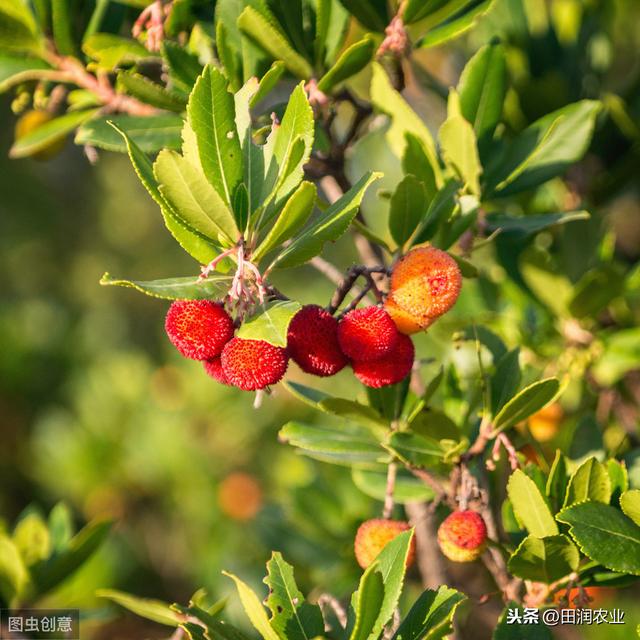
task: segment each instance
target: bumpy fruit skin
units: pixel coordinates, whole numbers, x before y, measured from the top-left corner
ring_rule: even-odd
[[[229,380],[223,370],[220,355],[218,357],[204,361],[204,368],[206,373],[212,378],[221,384],[230,386]]]
[[[226,344],[221,355],[221,361],[224,374],[230,384],[246,391],[253,391],[263,389],[280,381],[286,372],[288,364],[288,358],[286,350],[260,340],[247,340],[236,337]]]
[[[224,346],[233,336],[233,321],[221,304],[206,300],[178,300],[173,302],[168,311],[165,322],[165,329],[170,340],[182,355],[188,358],[198,360],[205,360],[214,358],[220,354]]]
[[[425,325],[421,325],[418,318],[403,310],[395,301],[392,295],[389,295],[386,300],[384,307],[394,321],[399,332],[406,335],[412,335],[422,331],[428,327],[431,321],[428,321]]]
[[[528,420],[529,429],[533,437],[539,442],[547,442],[553,439],[557,434],[564,415],[562,407],[557,403],[553,403],[543,408],[531,416]]]
[[[388,353],[393,349],[400,335],[390,315],[382,308],[374,306],[351,310],[338,324],[338,339],[340,347],[344,354],[350,358],[362,362],[376,360]]]
[[[487,543],[487,530],[483,518],[475,511],[468,510],[451,513],[439,527],[437,536],[440,547],[444,555],[451,560],[457,562],[471,562],[477,559],[485,550]]]
[[[330,313],[316,305],[309,305],[302,308],[294,317],[289,325],[287,350],[290,356],[304,372],[322,377],[333,376],[347,365],[348,360],[340,348],[337,335],[338,329],[338,322]]]
[[[371,519],[361,524],[355,537],[354,548],[356,559],[360,566],[365,570],[373,562],[385,546],[398,535],[411,528],[407,522],[382,519]],[[415,537],[413,537],[409,550],[406,562],[407,568],[413,564],[415,557]]]
[[[411,338],[403,334],[399,334],[395,347],[389,352],[377,360],[371,361],[353,361],[352,366],[355,375],[366,387],[378,388],[400,382],[410,373],[414,362],[415,350]]]
[[[459,295],[462,283],[461,272],[455,260],[447,253],[439,249],[429,246],[414,249],[401,258],[394,267],[391,278],[391,293],[396,304],[416,319],[419,325],[424,326],[445,313],[454,305]]]
[[[48,111],[40,110],[31,110],[26,112],[20,117],[16,123],[15,132],[15,139],[17,140],[26,136],[51,120],[54,117]],[[38,160],[47,160],[58,154],[64,148],[66,141],[64,137],[50,143],[39,151],[32,154],[32,157]]]

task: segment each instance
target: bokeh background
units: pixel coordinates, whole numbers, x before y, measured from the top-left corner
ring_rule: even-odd
[[[0,516],[8,526],[28,507],[47,512],[61,500],[70,506],[78,525],[97,517],[111,517],[117,522],[112,537],[84,568],[47,600],[52,605],[78,606],[95,612],[90,632],[94,638],[165,637],[168,633],[127,618],[111,621],[112,614],[93,596],[96,588],[110,587],[184,603],[199,586],[220,597],[232,590],[221,569],[232,571],[258,586],[271,549],[279,549],[296,568],[301,587],[343,595],[353,587],[359,573],[350,548],[359,521],[378,513],[379,504],[355,487],[347,471],[302,458],[276,440],[279,427],[290,418],[319,419],[281,388],[256,412],[248,395],[221,387],[206,377],[198,363],[182,360],[167,341],[162,325],[167,304],[129,290],[99,287],[102,272],[142,279],[193,274],[198,268],[164,230],[159,212],[138,182],[126,157],[103,153],[94,167],[72,143],[49,162],[7,160],[15,118],[6,99],[1,105],[0,156]],[[640,55],[640,4],[635,0],[496,0],[494,8],[471,34],[452,45],[420,54],[408,72],[407,98],[435,129],[444,117],[446,88],[456,83],[463,64],[480,45],[499,35],[507,44],[512,90],[508,96],[506,120],[517,131],[545,113],[582,98],[601,98],[607,107],[587,158],[570,173],[568,182],[554,181],[512,207],[548,211],[586,206],[593,218],[540,236],[531,250],[554,261],[575,282],[603,258],[625,275],[636,269],[640,251]],[[467,284],[457,309],[422,341],[422,351],[439,362],[454,361],[471,377],[473,354],[451,345],[451,332],[473,318],[485,320],[512,345],[522,344],[530,358],[545,358],[561,349],[552,308],[558,282],[536,280],[543,304],[534,302],[493,261],[492,246],[473,255],[483,269],[483,277]],[[602,384],[623,385],[627,419],[612,414],[596,427],[578,419],[585,390],[570,387],[565,399],[567,419],[556,443],[578,457],[588,451],[614,451],[626,457],[633,485],[640,488],[637,411],[639,386],[621,380],[640,360],[640,336],[622,351],[633,362],[621,371],[619,362],[600,367]],[[279,287],[303,302],[326,302],[333,288],[310,268],[280,276]],[[348,170],[356,173],[375,157],[376,167],[385,170],[383,132],[354,148]],[[630,329],[637,328],[640,276],[631,295],[614,308],[614,321]],[[640,621],[636,591],[626,590],[614,596],[614,606],[625,609],[630,623]],[[348,236],[329,249],[329,257],[342,268],[356,259]],[[580,631],[585,638],[626,638],[630,626]],[[384,201],[369,199],[365,213],[371,223],[384,227]],[[345,372],[334,382],[347,397],[359,391]],[[366,73],[355,84],[366,87]],[[304,379],[292,366],[293,379]]]

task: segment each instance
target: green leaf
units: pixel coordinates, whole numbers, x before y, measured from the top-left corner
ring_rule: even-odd
[[[36,53],[42,49],[45,41],[40,39],[34,17],[26,3],[9,0],[0,0],[0,46],[4,51],[15,52],[32,52]]]
[[[492,213],[487,215],[486,219],[488,232],[492,233],[499,230],[502,233],[516,233],[523,236],[531,235],[556,225],[560,225],[579,220],[589,219],[591,217],[588,211],[577,211],[573,212],[540,214],[515,217],[511,216]]]
[[[198,234],[193,231],[179,219],[161,193],[153,172],[153,167],[149,159],[128,135],[116,126],[112,125],[116,131],[118,131],[125,141],[129,157],[136,173],[141,182],[156,203],[160,206],[166,226],[177,241],[190,255],[203,264],[208,264],[217,254],[212,245]]]
[[[533,480],[519,469],[512,473],[507,484],[507,492],[517,518],[532,535],[541,538],[558,534],[558,527],[540,491]]]
[[[491,43],[481,48],[469,61],[465,67],[459,81],[458,90],[460,101],[461,113],[466,120],[472,124],[480,147],[490,141],[497,126],[500,121],[507,88],[506,62],[503,44],[497,43]]]
[[[568,484],[566,458],[558,448],[548,476],[546,487],[546,494],[554,512],[560,509],[565,497],[567,484]]]
[[[434,141],[429,129],[398,91],[394,89],[387,73],[379,63],[374,62],[372,66],[373,71],[370,91],[372,104],[376,110],[387,115],[391,118],[395,132],[402,142],[403,148],[399,154],[401,158],[404,154],[404,147],[406,147],[406,134],[410,134],[419,140],[434,172],[436,183],[440,180],[440,171]]]
[[[235,107],[233,95],[228,92],[226,79],[220,71],[208,65],[197,81],[191,94],[187,106],[188,120],[195,135],[203,172],[211,184],[226,204],[231,206],[231,198],[237,185],[241,182],[243,177],[242,154],[235,122]]]
[[[28,582],[29,578],[28,572],[23,562],[17,547],[9,537],[0,532],[0,599],[7,607],[12,606],[14,599],[22,593]]]
[[[172,610],[169,604],[155,599],[140,598],[120,591],[108,589],[104,589],[96,591],[96,597],[105,598],[117,604],[143,618],[171,627],[177,627],[184,618],[176,612]]]
[[[509,559],[508,568],[510,573],[524,579],[549,584],[577,570],[580,557],[579,551],[566,535],[556,535],[539,538],[529,535],[522,542]]]
[[[556,516],[557,520],[570,526],[570,533],[584,554],[596,562],[611,570],[640,576],[640,527],[617,509],[611,506],[596,502],[586,502],[568,507]]]
[[[451,179],[439,190],[435,194],[434,198],[432,199],[426,214],[419,226],[412,240],[413,245],[422,243],[431,240],[452,214],[456,208],[458,192],[462,185],[456,180]]]
[[[223,575],[227,576],[233,580],[235,584],[242,604],[246,614],[253,626],[257,630],[264,640],[280,640],[280,636],[276,632],[271,626],[265,610],[262,604],[257,596],[249,586],[233,574],[223,571]]]
[[[140,74],[129,72],[119,72],[117,78],[117,82],[118,88],[122,89],[128,94],[147,104],[166,110],[178,112],[182,112],[186,105],[186,101],[181,97],[169,91],[161,85]]]
[[[536,121],[515,138],[508,146],[504,154],[491,166],[487,168],[486,177],[489,188],[494,190],[498,196],[506,196],[535,187],[562,173],[571,165],[581,158],[588,148],[594,130],[596,117],[601,109],[601,103],[595,101],[583,100],[553,112]]]
[[[399,469],[394,488],[394,501],[398,504],[405,504],[409,502],[421,502],[433,500],[434,494],[433,489],[409,472]],[[366,495],[383,502],[386,496],[387,478],[386,470],[382,467],[380,471],[365,469],[352,469],[352,478],[355,485]]]
[[[332,397],[328,397],[320,400],[318,404],[319,409],[328,413],[333,414],[345,419],[368,427],[374,430],[387,429],[390,423],[384,418],[373,408],[348,399]],[[381,435],[385,432],[381,430]]]
[[[275,17],[267,13],[266,7],[261,7],[260,11],[248,5],[242,12],[238,20],[238,27],[250,38],[258,44],[275,59],[283,61],[290,72],[302,79],[309,79],[313,73],[313,69],[307,60],[296,51],[283,33],[276,25]]]
[[[237,334],[239,338],[250,340],[263,340],[275,346],[285,348],[287,344],[287,335],[289,324],[301,307],[300,303],[293,301],[276,301],[266,305],[256,314],[244,321]]]
[[[346,9],[365,27],[370,30],[382,33],[391,19],[387,9],[387,4],[385,0],[340,0]]]
[[[367,387],[366,391],[370,405],[376,409],[383,416],[390,421],[396,420],[401,416],[409,390],[409,376],[403,381],[393,385],[388,385],[381,388],[375,388]]]
[[[351,45],[343,52],[335,63],[318,82],[318,89],[324,93],[328,93],[338,85],[361,71],[371,60],[375,51],[375,41],[368,35],[361,40]]]
[[[168,69],[169,78],[173,86],[184,93],[190,93],[199,75],[201,75],[203,68],[197,57],[178,44],[169,40],[164,40],[162,44],[162,55],[167,65]]]
[[[277,60],[271,66],[268,70],[260,79],[257,90],[250,100],[250,106],[253,107],[266,97],[277,85],[286,68],[284,62]]]
[[[446,637],[451,632],[451,627],[454,614],[459,604],[466,599],[465,595],[442,584],[436,591],[429,589],[424,591],[413,605],[393,636],[392,640],[435,640]]]
[[[39,561],[46,559],[52,552],[50,534],[46,523],[36,511],[28,514],[18,522],[13,534],[13,540],[23,560],[24,564],[28,567]]]
[[[77,54],[72,27],[74,23],[73,8],[70,0],[59,0],[51,3],[51,19],[54,43],[58,53],[65,56],[72,56]]]
[[[544,407],[556,397],[560,388],[560,382],[555,378],[549,378],[531,384],[523,389],[503,406],[493,421],[494,432],[498,432],[526,419]]]
[[[137,116],[119,115],[96,118],[84,123],[78,130],[75,139],[77,145],[89,145],[111,151],[126,153],[127,149],[126,145],[120,134],[110,125],[111,121],[121,130],[126,133],[144,153],[154,153],[164,148],[179,149],[181,145],[181,133],[183,126],[183,119],[177,115]]]
[[[120,286],[133,288],[150,296],[169,300],[184,299],[212,299],[224,297],[232,284],[232,276],[212,274],[205,279],[200,280],[199,276],[192,276],[150,281],[136,281],[117,279],[113,278],[106,272],[99,283],[105,286]]]
[[[389,439],[388,448],[402,460],[411,466],[429,468],[436,462],[444,457],[445,451],[439,441],[429,437],[410,432],[397,432],[392,433]]]
[[[447,118],[439,130],[439,136],[441,152],[446,163],[462,181],[472,194],[480,195],[480,185],[479,180],[482,170],[478,154],[476,136],[470,123],[462,116],[459,95],[452,88],[449,94]]]
[[[440,20],[421,38],[416,42],[416,47],[426,48],[442,44],[461,35],[474,26],[475,22],[485,13],[489,10],[493,0],[469,0],[465,2],[459,1],[453,1],[446,4],[442,12],[434,12],[430,22],[435,22],[433,15]],[[455,8],[454,13],[449,7]]]
[[[516,348],[503,356],[497,364],[495,372],[492,377],[490,386],[491,396],[491,409],[492,415],[496,415],[502,408],[516,393],[520,384],[521,374],[519,363],[520,349]]]
[[[14,143],[9,152],[10,158],[21,158],[31,156],[42,151],[50,146],[63,139],[80,125],[90,119],[98,113],[97,109],[88,110],[68,113],[50,120],[40,126],[26,135],[17,139]]]
[[[280,637],[290,640],[311,640],[324,634],[324,623],[322,613],[318,605],[312,605],[305,601],[303,594],[299,591],[294,578],[293,567],[284,561],[281,554],[274,551],[267,565],[268,575],[264,580],[269,588],[269,594],[266,603],[272,614],[270,625]]]
[[[135,40],[108,33],[96,33],[85,39],[82,45],[83,52],[90,58],[96,61],[101,68],[110,70],[123,65],[129,65],[154,56],[141,44]]]
[[[573,296],[569,302],[569,310],[575,318],[596,317],[614,300],[624,294],[626,269],[618,265],[612,264],[602,264],[596,268],[586,272],[576,284]]]
[[[358,589],[354,599],[355,619],[354,625],[349,640],[366,640],[370,637],[375,626],[379,611],[383,605],[385,593],[383,578],[377,566],[374,562],[365,572],[360,581]]]
[[[629,489],[629,480],[626,466],[624,462],[613,459],[609,459],[606,463],[607,471],[610,479],[611,487],[611,504],[617,506],[620,502],[621,495]]]
[[[257,263],[270,251],[274,249],[297,234],[300,229],[304,226],[310,216],[316,201],[316,187],[312,182],[303,181],[295,192],[291,195],[270,231],[265,238],[258,246],[253,254],[253,260]]]
[[[39,58],[23,56],[17,54],[13,55],[6,53],[0,53],[0,93],[4,92],[16,84],[22,82],[23,77],[27,72],[31,77],[31,72],[36,72],[51,69],[50,65]]]
[[[421,139],[409,132],[405,132],[406,145],[402,159],[402,166],[403,172],[407,175],[412,174],[424,185],[428,202],[431,202],[437,191],[435,174],[428,151]]]
[[[200,170],[175,151],[162,150],[154,163],[154,173],[159,184],[159,190],[179,217],[190,226],[216,243],[220,242],[220,236],[223,236],[229,246],[233,246],[240,236],[233,214],[216,190],[211,185]]]
[[[68,506],[64,503],[60,502],[54,506],[49,515],[49,528],[51,548],[57,553],[68,547],[73,535],[72,515]]]
[[[593,456],[582,463],[570,478],[565,497],[563,508],[571,505],[589,500],[596,502],[602,502],[608,504],[611,497],[611,484],[608,472],[604,464],[599,463]]]
[[[276,266],[280,268],[291,267],[305,263],[320,252],[326,242],[336,240],[345,232],[356,215],[366,191],[370,184],[381,177],[381,174],[368,172],[354,186],[320,215],[317,220],[290,244],[272,263],[269,270]]]
[[[301,449],[304,454],[322,461],[350,466],[377,467],[377,463],[384,460],[388,457],[368,428],[363,426],[349,423],[342,423],[337,426],[319,425],[309,425],[293,421],[286,424],[281,430],[279,434],[281,440]]]
[[[412,175],[407,175],[398,185],[391,198],[389,217],[389,227],[391,235],[399,247],[403,246],[408,239],[412,236],[426,212],[427,202],[426,190],[422,182]]]
[[[603,336],[604,351],[594,365],[592,370],[597,383],[603,386],[612,386],[629,371],[637,368],[637,364],[640,360],[640,328],[619,329]]]
[[[635,489],[626,491],[620,496],[620,505],[622,510],[635,524],[640,526],[640,490]]]
[[[321,410],[319,403],[323,400],[332,397],[325,392],[294,382],[284,380],[283,385],[295,398],[317,410]]]
[[[37,594],[44,594],[67,578],[83,565],[97,550],[107,538],[112,526],[110,521],[97,521],[87,526],[74,536],[64,550],[46,560],[39,562],[31,567],[31,575]]]

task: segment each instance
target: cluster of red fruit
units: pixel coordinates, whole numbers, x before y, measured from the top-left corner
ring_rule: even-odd
[[[167,315],[165,327],[170,340],[185,357],[204,361],[207,373],[219,382],[249,391],[259,390],[278,383],[286,373],[289,357],[306,373],[323,377],[332,376],[350,364],[357,378],[367,386],[376,388],[400,382],[411,372],[414,359],[414,347],[409,335],[424,329],[454,305],[461,287],[461,274],[456,262],[446,253],[430,246],[415,249],[407,254],[397,263],[392,272],[390,292],[384,307],[374,306],[353,309],[340,320],[324,309],[315,305],[304,306],[293,318],[288,329],[287,348],[281,348],[264,341],[234,337],[234,322],[221,303],[204,300],[179,300],[172,304]]]
[[[441,550],[446,557],[455,562],[470,562],[475,560],[485,551],[487,544],[487,530],[484,520],[477,512],[470,510],[453,512],[443,521],[438,530],[437,538]],[[404,521],[384,519],[373,519],[365,522],[360,526],[356,535],[354,546],[355,556],[361,567],[365,569],[371,564],[386,545],[399,534],[410,529],[410,525]],[[406,562],[407,567],[411,566],[415,558],[415,536],[412,540]]]

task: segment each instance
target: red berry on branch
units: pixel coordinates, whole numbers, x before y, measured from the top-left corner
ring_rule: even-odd
[[[388,543],[400,534],[410,529],[408,522],[383,519],[371,519],[361,524],[356,535],[354,545],[354,550],[356,558],[360,566],[364,569],[371,565],[379,554]],[[412,539],[406,561],[406,567],[412,566],[415,556],[415,535]]]
[[[221,359],[218,355],[218,357],[204,361],[204,368],[206,373],[212,378],[218,382],[225,385],[230,385],[227,377],[222,367]]]
[[[287,370],[288,360],[286,350],[261,340],[249,340],[236,337],[226,344],[221,355],[222,369],[229,383],[245,391],[253,391],[263,389],[280,381]]]
[[[374,388],[378,388],[400,382],[411,372],[414,360],[415,350],[411,338],[401,333],[394,348],[377,360],[371,361],[362,361],[354,360],[352,364],[354,374],[364,385]]]
[[[338,326],[338,339],[341,350],[350,358],[361,362],[375,360],[390,352],[394,347],[400,335],[390,315],[382,308],[374,306],[351,310],[340,322]]]
[[[233,336],[233,321],[221,304],[208,300],[178,300],[173,302],[168,311],[165,322],[165,329],[169,338],[172,343],[184,357],[199,360],[204,360],[214,358],[220,354],[224,346]]]
[[[443,554],[451,560],[457,562],[470,562],[475,560],[484,552],[487,542],[487,532],[486,525],[481,515],[474,511],[466,510],[452,513],[443,521],[438,530],[437,538]]]
[[[338,327],[338,321],[327,311],[316,305],[309,305],[304,307],[293,317],[288,330],[288,343],[287,348],[290,356],[304,372],[323,377],[334,375],[346,366],[348,360],[340,348],[337,335]]]

